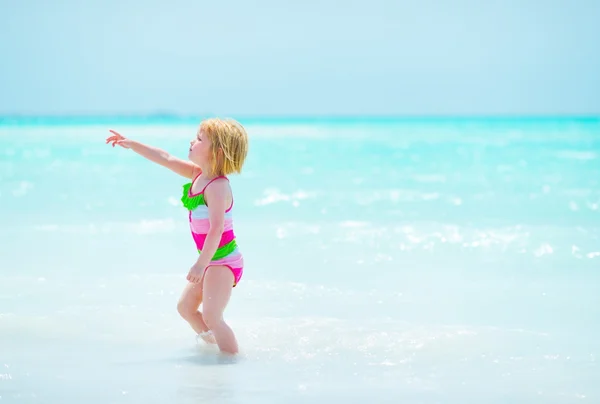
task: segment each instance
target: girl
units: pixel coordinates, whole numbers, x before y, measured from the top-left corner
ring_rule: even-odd
[[[233,198],[227,174],[240,173],[248,151],[248,140],[246,131],[239,123],[233,120],[209,119],[202,122],[195,138],[190,142],[189,161],[184,161],[172,156],[164,151],[126,138],[115,131],[111,130],[112,135],[105,140],[107,144],[117,145],[130,149],[144,157],[192,180],[183,186],[182,204],[189,212],[189,221],[191,232],[199,254],[198,258],[189,271],[187,277],[188,282],[177,305],[178,311],[205,342],[217,344],[221,352],[231,354],[238,353],[238,345],[234,334],[223,318],[223,312],[229,301],[232,290],[240,281],[243,270],[243,258],[238,248],[232,225]],[[202,303],[203,311],[198,310]]]

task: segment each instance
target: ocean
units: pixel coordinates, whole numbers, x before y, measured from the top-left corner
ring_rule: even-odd
[[[368,118],[240,119],[250,135],[250,151],[243,174],[231,177],[236,207],[233,225],[247,266],[225,314],[238,338],[241,352],[236,359],[224,359],[212,347],[196,344],[195,335],[175,309],[188,270],[197,257],[180,197],[185,179],[129,151],[104,144],[110,128],[184,158],[201,119],[158,117],[150,118],[0,118],[0,403],[331,403],[557,403],[600,402],[600,118]]]

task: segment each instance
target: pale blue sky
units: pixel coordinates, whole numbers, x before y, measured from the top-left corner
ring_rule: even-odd
[[[383,114],[387,115],[506,114],[600,114],[600,0],[528,1],[442,0],[398,1],[309,0],[299,1],[158,1],[150,0],[62,1],[0,0],[0,114],[131,114],[161,112],[184,114],[273,115]]]

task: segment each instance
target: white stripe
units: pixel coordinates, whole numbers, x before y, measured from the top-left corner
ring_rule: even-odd
[[[196,209],[192,210],[191,214],[192,218],[197,219],[208,219],[209,217],[209,213],[208,209],[205,205],[201,205],[196,208]],[[232,211],[230,211],[225,213],[224,217],[226,218],[224,219],[232,219]]]

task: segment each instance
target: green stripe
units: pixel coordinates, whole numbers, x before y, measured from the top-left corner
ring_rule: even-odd
[[[215,253],[212,259],[212,260],[216,260],[221,259],[227,256],[232,253],[235,249],[237,245],[236,241],[234,238],[232,241],[223,246],[218,248]],[[203,251],[199,250],[197,251],[200,253]]]
[[[183,194],[181,198],[181,202],[182,202],[184,207],[190,211],[201,205],[205,205],[204,195],[200,194],[192,197],[189,196],[190,189],[193,184],[189,183],[183,186]]]

